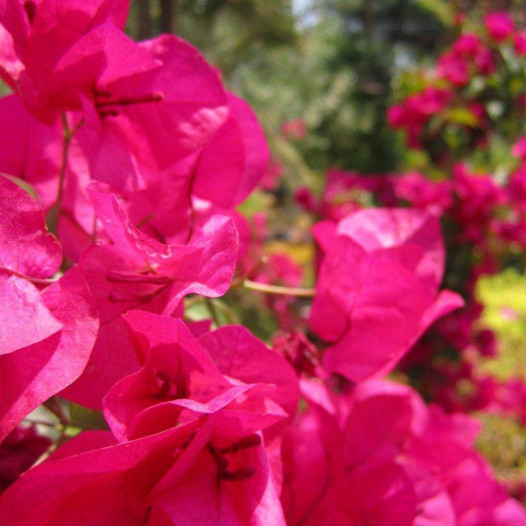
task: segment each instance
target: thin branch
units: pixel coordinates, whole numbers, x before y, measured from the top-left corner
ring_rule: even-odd
[[[305,297],[310,298],[315,296],[315,289],[309,288],[295,288],[282,286],[272,285],[256,282],[248,280],[242,281],[242,286],[248,289],[257,291],[269,294],[280,295],[284,295],[300,297]]]
[[[66,172],[67,172],[69,151],[71,142],[75,134],[83,124],[83,119],[80,120],[73,129],[70,129],[66,114],[62,112],[61,116],[61,120],[63,128],[63,142],[62,157],[59,175],[59,183],[57,195],[54,207],[60,209]]]
[[[57,417],[61,425],[65,428],[69,426],[70,422],[69,418],[64,411],[64,409],[60,401],[56,397],[52,397],[42,404],[49,411]]]
[[[218,327],[221,325],[218,312],[217,311],[216,307],[212,300],[209,298],[205,298],[205,303],[211,315],[216,326]]]

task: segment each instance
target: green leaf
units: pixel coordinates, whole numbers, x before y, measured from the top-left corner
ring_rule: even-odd
[[[37,194],[35,190],[30,184],[23,180],[17,177],[10,175],[2,173],[0,175],[10,180],[14,183],[16,184],[25,191],[32,197],[37,200]]]
[[[452,108],[446,112],[445,117],[446,120],[454,123],[466,126],[473,127],[477,127],[478,123],[478,119],[468,108],[462,107],[455,107],[457,108]]]
[[[443,0],[413,0],[415,4],[419,5],[422,8],[433,14],[435,16],[446,26],[453,26],[455,18],[455,7],[453,3],[447,2]]]
[[[73,403],[69,404],[70,425],[84,430],[106,430],[109,429],[102,413]]]

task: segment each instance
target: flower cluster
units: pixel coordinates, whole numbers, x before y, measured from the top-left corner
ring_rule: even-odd
[[[434,69],[419,75],[423,79],[424,87],[411,94],[399,104],[391,107],[388,112],[388,120],[393,128],[404,130],[408,147],[424,150],[436,164],[447,166],[479,148],[484,148],[495,134],[501,134],[506,137],[518,133],[517,124],[524,120],[526,109],[525,77],[526,33],[516,28],[513,19],[505,12],[494,12],[485,17],[484,31],[480,35],[465,29],[447,51],[440,56]]]
[[[463,305],[459,294],[440,289],[446,256],[438,219],[427,209],[382,209],[350,211],[336,223],[321,220],[313,229],[319,250],[316,290],[300,289],[300,269],[278,254],[253,266],[260,242],[236,208],[264,178],[269,153],[263,133],[249,105],[224,89],[219,75],[192,46],[171,35],[136,44],[123,33],[128,7],[126,0],[71,1],[67,2],[6,0],[0,10],[0,75],[14,93],[0,100],[0,121],[5,132],[0,140],[0,285],[0,367],[3,381],[0,396],[0,523],[7,526],[79,525],[251,525],[348,524],[414,526],[526,523],[526,512],[508,495],[472,446],[478,425],[465,416],[444,414],[437,406],[427,406],[412,389],[383,379],[436,320]],[[276,338],[272,350],[240,324],[221,325],[213,299],[239,287],[314,299],[303,322],[289,316],[282,325],[291,333]],[[32,427],[36,410],[55,413],[61,433],[52,445]],[[191,320],[189,303],[202,300],[214,319]],[[286,315],[292,298],[269,302],[270,307]]]
[[[480,371],[477,365],[482,359],[495,357],[498,352],[496,338],[491,330],[481,327],[479,321],[483,308],[476,295],[478,281],[481,277],[497,273],[512,258],[525,252],[524,236],[526,211],[521,183],[524,167],[520,152],[524,143],[521,139],[513,148],[514,155],[518,158],[514,169],[503,185],[498,185],[490,174],[472,172],[466,164],[459,163],[454,166],[451,179],[433,181],[416,172],[370,176],[333,170],[329,172],[325,191],[314,211],[331,222],[349,222],[346,216],[352,209],[354,216],[373,213],[368,208],[374,201],[386,207],[409,206],[408,210],[425,211],[442,221],[449,260],[444,281],[450,288],[461,294],[466,303],[460,311],[437,322],[401,363],[401,368],[409,373],[413,383],[429,398],[440,404],[445,410],[468,412],[480,410],[494,411],[513,415],[525,422],[523,409],[525,385],[518,377],[504,382]]]
[[[513,261],[523,261],[526,251],[525,192],[524,187],[526,151],[523,125],[526,78],[524,74],[524,34],[507,13],[495,12],[484,17],[484,29],[479,35],[463,29],[462,33],[438,60],[433,71],[425,74],[416,72],[422,88],[388,110],[388,119],[394,129],[403,129],[409,149],[419,149],[426,159],[416,163],[422,171],[367,176],[335,170],[328,172],[326,187],[319,203],[311,195],[309,207],[305,194],[296,197],[303,207],[323,218],[337,222],[350,212],[375,205],[425,210],[442,220],[448,256],[445,285],[462,295],[466,303],[463,309],[439,321],[424,336],[401,364],[421,393],[450,412],[484,410],[512,415],[524,423],[524,395],[526,387],[520,377],[501,380],[481,371],[478,364],[498,353],[495,333],[479,324],[483,308],[476,296],[477,284],[482,276],[496,273]],[[428,169],[434,179],[423,174]]]

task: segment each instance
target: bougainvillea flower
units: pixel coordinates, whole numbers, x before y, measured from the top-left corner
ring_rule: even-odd
[[[117,444],[109,432],[85,432],[61,448],[47,461],[33,469],[5,492],[0,503],[0,521],[7,526],[43,526],[52,522],[58,526],[89,520],[101,526],[120,524],[133,526],[148,525],[258,526],[267,525],[285,525],[278,495],[275,488],[271,470],[259,435],[238,436],[217,425],[213,416],[136,440]]]
[[[193,198],[212,203],[222,209],[230,209],[245,199],[264,175],[268,159],[268,150],[262,130],[253,112],[243,100],[225,92],[218,75],[192,46],[175,37],[166,35],[137,45],[152,58],[159,67],[134,75],[133,80],[125,76],[103,79],[95,103],[86,99],[84,106],[85,125],[79,129],[78,137],[86,152],[92,177],[108,184],[127,204],[130,217],[138,222],[146,219],[146,228],[154,229],[166,238],[178,239],[175,234],[187,235],[191,218],[194,214]]]
[[[283,419],[286,414],[280,406],[280,401],[294,413],[298,393],[290,392],[291,386],[297,386],[296,378],[285,361],[267,349],[243,328],[228,327],[202,337],[206,347],[201,346],[181,320],[139,311],[132,311],[124,317],[131,328],[137,354],[143,366],[138,372],[122,379],[109,391],[104,400],[104,411],[108,422],[115,435],[122,440],[156,433],[207,414],[222,412],[221,419],[227,421],[233,414],[236,419],[245,412],[247,421],[242,428],[248,432],[257,421],[255,431]],[[252,352],[263,349],[256,359],[256,366],[247,372],[239,363],[236,353],[245,353],[244,345],[249,345]],[[228,354],[229,361],[225,363],[226,344],[233,351]],[[214,363],[214,353],[218,355],[219,363]],[[211,346],[212,355],[207,352]]]
[[[201,154],[196,169],[192,191],[194,195],[202,199],[210,201],[222,208],[229,209],[244,201],[264,176],[269,158],[269,152],[265,137],[255,115],[246,102],[229,93],[229,117],[223,125],[213,136]]]
[[[243,201],[264,175],[268,159],[268,150],[263,133],[252,111],[244,101],[225,92],[218,74],[191,45],[173,36],[166,35],[137,45],[111,23],[96,24],[61,57],[48,81],[46,98],[57,89],[61,98],[54,106],[48,99],[42,109],[56,117],[61,111],[63,120],[74,133],[69,149],[61,207],[61,232],[67,240],[67,252],[77,259],[92,234],[93,216],[86,204],[84,188],[90,178],[102,181],[127,202],[131,219],[146,222],[148,227],[165,237],[179,240],[191,232],[190,219],[193,214],[193,197],[213,203],[223,209],[229,209]],[[9,113],[3,115],[4,124],[15,131],[7,141],[15,147],[5,160],[0,157],[0,169],[29,181],[37,190],[46,208],[55,204],[59,182],[60,162],[64,145],[63,132],[54,118],[35,112],[48,126],[38,125],[22,108],[21,101],[28,105],[27,97],[10,97]],[[19,144],[29,144],[23,151]]]
[[[103,191],[99,185],[92,184],[88,189],[97,216],[101,221],[108,236],[134,271],[120,275],[116,274],[108,277],[108,281],[115,283],[168,285],[178,283],[172,291],[173,300],[166,306],[167,311],[173,310],[185,294],[194,293],[216,298],[225,293],[229,286],[234,272],[238,239],[236,228],[233,220],[226,216],[212,216],[205,224],[196,226],[192,236],[186,244],[175,245],[162,243],[135,227],[127,220],[113,195]]]
[[[427,408],[417,394],[407,387],[383,382],[366,382],[347,395],[332,393],[319,383],[303,381],[302,390],[307,399],[308,409],[299,415],[298,423],[287,432],[283,447],[284,472],[285,482],[282,500],[288,523],[311,525],[347,524],[427,526],[439,524],[443,526],[472,526],[486,522],[497,525],[520,524],[526,519],[526,514],[519,504],[508,497],[478,453],[474,452],[473,443],[479,426],[465,415],[446,415],[436,407]]]
[[[387,400],[379,403],[377,407],[333,394],[320,384],[304,381],[301,389],[307,399],[308,409],[299,416],[297,424],[287,432],[283,443],[284,487],[282,494],[283,507],[289,524],[328,525],[362,524],[370,526],[390,523],[402,526],[412,526],[419,501],[416,494],[414,484],[407,472],[393,460],[408,431],[407,405],[400,399]]]
[[[512,19],[507,13],[501,12],[496,12],[488,14],[483,18],[490,38],[497,42],[501,42],[507,39],[514,31],[514,24]]]
[[[203,348],[180,321],[135,310],[126,316],[134,334],[138,354],[144,362],[142,370],[118,382],[105,399],[105,412],[111,427],[123,442],[117,445],[110,433],[84,433],[64,446],[49,460],[29,472],[5,494],[0,505],[0,519],[4,525],[45,524],[50,520],[79,521],[88,514],[99,524],[208,524],[241,525],[285,524],[278,495],[277,478],[266,450],[266,438],[260,433],[288,416],[273,399],[295,410],[298,395],[297,382],[294,372],[282,358],[265,347],[241,327],[225,327],[201,338]],[[20,494],[26,495],[28,507],[24,510],[12,503],[20,498]],[[109,488],[113,488],[96,511],[88,511]],[[254,368],[246,358],[249,352],[256,359]]]
[[[470,59],[474,59],[479,53],[481,49],[484,45],[481,39],[476,35],[472,33],[466,32],[459,36],[459,38],[452,44],[451,48],[453,52],[457,55]]]
[[[484,75],[492,74],[495,70],[495,63],[491,51],[483,42],[480,38],[470,32],[462,35],[455,41],[450,50],[442,55],[437,64],[437,75],[442,78],[446,79],[454,85],[460,87],[467,85],[475,72]],[[473,72],[473,66],[475,66],[475,70]]]
[[[51,440],[45,436],[39,435],[34,427],[27,427],[17,426],[4,440],[0,445],[0,493],[17,480],[21,474],[31,467],[39,458],[51,445]]]
[[[408,98],[405,102],[407,109],[414,115],[421,119],[427,119],[438,113],[447,106],[452,97],[452,93],[446,89],[441,89],[430,86],[428,86],[423,91]]]
[[[268,397],[285,410],[291,418],[296,413],[299,397],[299,388],[297,378],[292,367],[277,353],[269,349],[259,340],[251,334],[249,330],[242,326],[233,325],[222,327],[214,331],[204,334],[199,340],[223,375],[237,380],[247,384],[262,383],[274,385],[275,389]]]
[[[453,205],[452,184],[450,181],[432,181],[428,179],[423,175],[417,172],[411,172],[397,176],[393,176],[392,181],[395,194],[401,199],[408,202],[413,207],[420,209],[425,209],[439,217]]]
[[[307,131],[307,127],[305,121],[301,118],[296,118],[289,121],[283,122],[281,126],[281,131],[286,138],[297,139],[303,139],[306,135]]]
[[[28,279],[48,278],[58,271],[62,260],[61,248],[55,237],[46,230],[42,206],[24,190],[12,181],[0,175],[0,204],[2,211],[0,222],[0,285],[2,300],[0,308],[0,324],[2,328],[0,335],[0,355],[4,355],[44,340],[61,329],[62,325],[47,308],[37,288]]]
[[[474,526],[486,521],[496,525],[520,524],[526,521],[526,512],[520,504],[509,497],[505,488],[497,482],[489,466],[475,450],[473,444],[480,426],[478,422],[462,414],[447,415],[438,407],[432,406],[428,409],[421,431],[416,432],[406,446],[407,453],[426,469],[434,472],[447,493],[455,514],[456,524],[463,526]]]
[[[446,79],[454,85],[461,87],[467,85],[470,80],[469,63],[462,57],[453,52],[446,52],[439,58],[437,65],[437,75],[441,78]]]
[[[36,287],[48,284],[44,279],[58,272],[62,259],[60,246],[55,238],[46,230],[42,207],[18,185],[4,177],[0,177],[0,198],[2,209],[0,221],[0,285],[2,300],[0,311],[0,321],[2,328],[0,336],[0,369],[2,373],[2,389],[0,395],[0,439],[4,438],[30,411],[78,378],[88,360],[94,341],[98,325],[93,316],[91,297],[79,270],[72,269],[51,285],[41,291]]]
[[[393,128],[398,129],[405,129],[407,133],[407,141],[409,146],[413,148],[421,148],[420,137],[426,124],[433,116],[446,108],[453,96],[452,92],[448,89],[436,88],[432,86],[427,86],[423,91],[410,96],[399,105],[389,108],[387,116],[388,121]],[[456,60],[454,66],[458,66]]]
[[[328,222],[319,223],[313,230],[324,254],[309,322],[311,329],[331,344],[325,353],[324,362],[330,372],[338,373],[353,381],[363,380],[373,375],[386,374],[436,319],[462,305],[461,297],[449,291],[438,293],[444,265],[444,253],[438,220],[424,211],[395,209],[385,210],[369,209],[347,216],[337,226]]]
[[[260,182],[260,188],[270,192],[277,190],[279,185],[280,180],[284,172],[284,168],[282,164],[274,157],[269,157],[269,162],[268,162],[266,171],[263,177]]]
[[[59,112],[73,134],[69,149],[61,206],[61,227],[69,245],[78,242],[81,248],[68,246],[68,252],[77,258],[92,232],[93,217],[86,205],[85,186],[90,178],[106,182],[117,192],[132,199],[138,192],[144,201],[137,209],[155,227],[173,220],[173,212],[179,210],[179,219],[185,219],[177,229],[185,234],[189,231],[187,216],[190,212],[193,182],[198,172],[209,178],[217,175],[213,164],[204,157],[201,168],[197,168],[202,149],[230,115],[228,132],[217,134],[215,143],[227,142],[233,148],[224,167],[223,181],[236,179],[230,186],[235,203],[245,198],[264,173],[267,152],[262,132],[251,110],[233,96],[230,105],[218,75],[192,46],[174,36],[165,36],[138,44],[129,39],[113,22],[112,2],[105,2],[99,11],[62,8],[61,15],[68,18],[77,30],[62,37],[60,31],[43,30],[38,36],[38,16],[57,9],[53,2],[43,1],[38,7],[30,38],[39,38],[40,48],[52,48],[57,44],[44,74],[36,73],[38,86],[21,82],[27,89],[18,89],[20,96],[11,97],[11,105],[22,107],[21,102],[28,106],[34,115],[49,126],[39,126],[23,111],[4,113],[5,125],[14,131],[8,142],[16,146],[12,153],[4,153],[8,159],[0,159],[0,169],[28,180],[35,186],[46,208],[53,206],[56,200],[64,138],[60,123],[56,123]],[[159,205],[160,194],[174,196],[168,210]],[[208,194],[214,198],[216,188]],[[28,145],[23,151],[18,145]]]
[[[246,435],[239,439],[228,430],[225,436],[221,436],[222,429],[216,425],[214,430],[208,431],[205,427],[197,436],[180,458],[152,492],[151,497],[169,520],[168,524],[234,525],[238,526],[247,525],[256,526],[270,524],[286,526],[274,479],[273,467],[263,445],[258,443],[257,434]]]
[[[487,229],[491,218],[498,206],[505,203],[506,196],[503,188],[497,184],[491,175],[482,173],[473,173],[465,163],[457,163],[453,169],[453,178],[454,190],[457,196],[462,202],[462,206],[454,208],[455,220],[460,224],[466,225],[461,235],[468,240],[477,244],[483,244],[487,236]]]
[[[526,161],[526,137],[522,137],[513,145],[512,150],[512,152],[513,156],[522,161]]]
[[[204,225],[196,227],[194,234],[187,244],[174,245],[164,244],[137,229],[126,219],[113,195],[99,190],[100,186],[92,186],[90,192],[96,212],[114,245],[92,246],[83,253],[79,264],[97,304],[101,326],[95,347],[85,372],[79,380],[65,395],[76,402],[100,409],[103,396],[117,380],[137,370],[139,365],[131,344],[126,327],[120,316],[129,310],[138,308],[157,313],[174,314],[179,307],[182,297],[191,293],[214,297],[224,294],[230,285],[236,263],[237,231],[232,220],[224,216],[213,216]]]
[[[59,270],[62,259],[62,250],[56,238],[46,230],[42,206],[24,190],[19,186],[5,177],[0,176],[0,207],[2,214],[0,221],[0,267],[14,272],[20,275],[36,278],[49,278]]]
[[[176,39],[170,39],[152,46],[166,63],[163,67],[171,73],[161,76],[161,80],[153,79],[153,84],[160,83],[157,91],[166,92],[171,85],[170,99],[166,98],[154,106],[159,106],[157,123],[148,107],[140,111],[129,106],[117,107],[115,115],[93,115],[89,125],[78,136],[86,143],[93,177],[107,183],[126,203],[130,217],[138,222],[144,221],[146,229],[154,230],[167,239],[178,240],[187,236],[195,210],[194,199],[218,207],[218,211],[231,209],[246,199],[264,175],[269,156],[263,131],[249,106],[239,98],[224,93],[218,78],[206,63],[185,43]],[[192,92],[193,100],[185,90],[188,85],[198,85],[203,93]],[[85,141],[88,130],[96,130],[91,139]],[[171,126],[170,141],[165,137],[167,126]],[[198,60],[197,67],[184,63]],[[191,70],[194,77],[185,78]],[[167,122],[172,113],[174,122]],[[178,79],[172,83],[172,76]]]
[[[105,182],[124,200],[131,219],[144,224],[148,231],[178,241],[188,236],[194,211],[193,199],[200,199],[228,210],[243,201],[264,175],[268,159],[268,150],[263,133],[252,111],[244,101],[225,92],[217,75],[192,46],[174,37],[165,36],[139,45],[129,42],[156,63],[155,68],[142,70],[131,79],[110,61],[97,79],[103,85],[94,101],[84,97],[82,111],[69,113],[63,118],[74,132],[68,151],[68,161],[63,186],[60,223],[61,233],[65,237],[68,253],[77,258],[93,233],[93,214],[87,203],[85,188],[90,178]],[[45,126],[26,111],[19,96],[2,98],[2,124],[14,131],[5,140],[6,147],[0,157],[0,169],[31,182],[47,210],[56,203],[64,142],[60,124]],[[223,162],[216,162],[219,154]]]
[[[53,122],[58,112],[79,108],[81,91],[89,93],[102,62],[101,58],[104,50],[119,52],[119,45],[107,46],[106,41],[119,34],[126,21],[129,3],[125,1],[108,1],[98,0],[89,3],[77,1],[62,3],[50,0],[21,2],[17,0],[7,0],[0,13],[0,33],[3,45],[0,72],[3,78],[16,92],[20,93],[25,103],[37,117],[46,122]]]
[[[56,319],[46,306],[39,290],[27,280],[2,271],[0,275],[0,292],[2,299],[0,310],[0,322],[2,329],[0,336],[0,355],[5,355],[43,340],[59,331],[62,327],[61,323]],[[25,330],[20,330],[21,326]]]
[[[518,31],[514,36],[514,49],[518,56],[526,56],[526,31]]]
[[[6,436],[23,418],[42,403],[69,385],[80,376],[87,363],[95,341],[98,325],[93,306],[93,302],[81,273],[78,269],[71,269],[55,283],[47,287],[41,294],[42,308],[47,309],[46,315],[53,320],[54,326],[50,336],[9,353],[0,356],[0,371],[2,371],[2,389],[0,395],[0,440]],[[18,290],[34,296],[36,290],[29,290],[32,285],[20,278],[10,277],[9,282],[15,280]],[[18,311],[13,311],[13,322],[3,326],[2,330],[9,335],[20,331],[20,326],[17,322]],[[39,323],[42,317],[40,314],[32,323]],[[30,324],[27,329],[29,334],[33,334]],[[60,330],[54,330],[59,323]],[[13,307],[20,309],[19,304]]]
[[[109,67],[97,81],[94,100],[84,99],[85,128],[78,131],[85,141],[91,163],[92,177],[108,183],[117,191],[128,189],[132,191],[143,187],[175,164],[205,145],[226,120],[229,112],[227,96],[217,75],[195,48],[178,38],[170,35],[164,35],[155,39],[137,44],[130,42],[143,57],[155,64],[154,68],[146,67],[130,75],[119,70],[121,53],[115,57],[114,70]]]

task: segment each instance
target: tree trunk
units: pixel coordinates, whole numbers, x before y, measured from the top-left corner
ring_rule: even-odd
[[[370,43],[374,39],[375,26],[374,13],[373,0],[364,0],[363,3],[364,23],[364,27],[366,35]]]
[[[137,26],[138,30],[138,35],[137,35],[140,40],[149,39],[152,35],[152,23],[150,11],[150,0],[138,0],[137,4],[138,8],[138,22]]]
[[[178,4],[178,0],[160,0],[161,11],[160,18],[160,29],[161,33],[177,33],[177,26]]]

